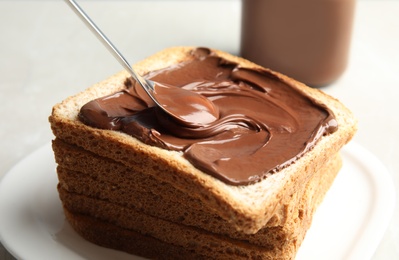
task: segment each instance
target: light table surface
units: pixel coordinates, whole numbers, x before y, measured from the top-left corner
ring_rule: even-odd
[[[53,138],[47,119],[54,104],[120,70],[120,66],[62,1],[0,0],[0,106],[1,116],[0,139],[0,177],[23,158]],[[350,61],[345,74],[337,81],[323,90],[339,99],[354,112],[359,121],[359,130],[354,140],[379,158],[391,173],[395,188],[399,188],[399,75],[399,1],[391,0],[360,1],[357,6]],[[206,46],[237,54],[239,49],[240,17],[240,2],[236,0],[200,1],[169,1],[165,0],[143,1],[80,1],[85,9],[128,59],[132,63],[166,47],[180,45]],[[399,207],[396,206],[392,220],[372,259],[399,259]],[[0,246],[0,259],[14,259],[4,248]]]

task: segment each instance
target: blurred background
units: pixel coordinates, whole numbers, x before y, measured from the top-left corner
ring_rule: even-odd
[[[0,141],[0,178],[23,158],[51,140],[52,136],[47,119],[54,104],[119,71],[121,67],[63,1],[49,0],[0,0],[0,110],[1,114]],[[390,171],[395,186],[399,188],[399,116],[398,93],[399,85],[399,0],[358,0],[355,15],[353,36],[348,68],[340,79],[322,90],[337,97],[355,113],[359,120],[359,131],[354,140],[377,156]],[[211,47],[239,55],[241,4],[240,0],[119,0],[115,1],[95,0],[80,0],[81,5],[132,64],[166,47],[183,45]],[[372,259],[399,259],[399,211],[396,207],[393,219],[381,243]],[[0,259],[14,259],[0,245]]]

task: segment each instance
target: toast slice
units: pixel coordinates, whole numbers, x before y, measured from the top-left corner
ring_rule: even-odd
[[[313,98],[320,104],[330,109],[336,118],[338,125],[338,130],[331,134],[322,137],[313,148],[289,166],[254,184],[242,186],[233,186],[225,183],[207,174],[196,168],[184,158],[179,152],[171,151],[148,145],[129,135],[117,131],[97,129],[86,125],[78,120],[78,114],[81,107],[91,100],[108,95],[125,88],[124,82],[130,76],[125,72],[121,72],[54,106],[52,113],[49,119],[54,135],[66,143],[80,147],[85,150],[118,163],[134,172],[138,172],[151,176],[158,181],[167,183],[177,190],[190,195],[201,202],[203,206],[229,223],[239,231],[249,234],[255,234],[277,215],[281,209],[280,205],[291,197],[299,190],[303,189],[305,184],[350,140],[356,131],[357,123],[351,112],[337,100],[316,89],[310,88],[298,82],[279,73],[270,71],[274,76],[301,92]],[[134,67],[142,76],[148,72],[164,68],[190,58],[191,47],[174,47],[160,52],[138,63]],[[218,56],[247,68],[262,68],[257,65],[243,59],[221,51],[213,50]]]

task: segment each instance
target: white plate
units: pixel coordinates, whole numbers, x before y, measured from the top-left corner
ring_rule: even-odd
[[[314,221],[298,254],[297,259],[367,259],[371,258],[385,231],[393,212],[395,196],[392,182],[389,173],[381,162],[365,149],[356,144],[352,143],[344,148],[342,152],[344,164],[342,169],[322,204],[314,216]],[[130,255],[120,252],[100,247],[86,241],[76,234],[65,220],[56,189],[57,179],[55,171],[55,165],[51,148],[49,143],[24,159],[9,171],[0,184],[0,237],[3,244],[14,256],[20,259],[69,259],[131,259]]]

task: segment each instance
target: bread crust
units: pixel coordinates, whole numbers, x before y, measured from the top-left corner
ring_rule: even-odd
[[[285,224],[272,227],[265,227],[255,234],[249,235],[242,234],[238,237],[228,233],[218,233],[216,229],[208,229],[200,223],[194,226],[175,219],[165,219],[165,214],[151,215],[139,210],[135,206],[125,205],[114,201],[108,197],[100,197],[87,191],[88,186],[94,185],[93,180],[103,184],[103,180],[94,179],[86,185],[83,179],[78,186],[84,186],[77,189],[74,182],[61,177],[58,189],[67,218],[75,229],[85,238],[97,244],[126,251],[131,253],[153,258],[175,259],[176,255],[168,255],[178,250],[188,259],[294,259],[296,252],[304,238],[305,234],[311,223],[314,212],[322,200],[333,181],[341,166],[341,160],[339,155],[335,155],[326,165],[307,182],[303,190],[296,192],[287,206],[294,213],[289,216]],[[154,244],[155,250],[165,250],[166,256],[160,252],[155,256],[146,252],[149,244],[135,241],[143,235],[146,242],[148,236],[157,241]],[[159,198],[155,206],[157,207],[173,198]],[[71,178],[78,181],[83,176],[90,173],[79,173],[77,177],[71,173]],[[180,207],[181,213],[185,211],[186,207]],[[116,244],[113,237],[119,237]],[[171,248],[165,248],[165,244],[169,244]],[[140,200],[147,194],[141,194]],[[264,244],[258,244],[260,240]],[[113,184],[109,184],[111,188]]]
[[[277,173],[255,184],[243,186],[231,186],[197,169],[182,157],[181,153],[147,145],[133,137],[123,133],[109,130],[96,129],[83,124],[76,118],[81,107],[93,99],[113,93],[123,88],[125,79],[130,75],[123,71],[91,87],[85,91],[73,96],[54,106],[52,113],[49,119],[54,135],[65,142],[78,146],[86,150],[124,165],[126,167],[149,175],[161,182],[165,182],[184,193],[191,193],[209,209],[231,224],[238,230],[248,234],[255,233],[265,226],[279,210],[281,203],[303,187],[312,176],[351,139],[356,131],[357,123],[351,112],[337,100],[318,90],[310,88],[277,72],[271,72],[275,76],[288,83],[294,88],[315,99],[319,103],[329,108],[335,116],[339,126],[337,131],[327,136],[323,136],[313,148],[293,164]],[[133,66],[139,73],[144,74],[150,71],[163,68],[190,58],[189,54],[193,47],[173,47],[160,52]],[[211,50],[224,59],[238,63],[241,67],[254,68],[260,68],[259,66],[241,58],[216,50]]]
[[[290,227],[285,223],[298,215],[298,201],[303,190],[298,191],[280,204],[277,212],[267,224],[258,232],[256,236],[245,234],[236,230],[232,225],[218,216],[215,212],[211,211],[196,198],[184,193],[165,182],[159,182],[151,176],[136,172],[108,159],[97,156],[78,147],[67,144],[59,140],[55,140],[53,145],[58,165],[57,169],[59,182],[61,192],[67,192],[109,202],[139,212],[155,217],[162,217],[163,219],[183,225],[197,227],[221,235],[226,235],[234,239],[244,240],[256,245],[267,247],[271,244],[278,247],[278,243],[283,243],[284,238],[288,236]],[[337,172],[340,167],[340,161],[335,155],[323,169],[326,172],[330,171]],[[272,228],[276,227],[272,233],[266,232],[265,228]],[[336,175],[327,174],[324,178]],[[279,239],[270,241],[274,237]]]

